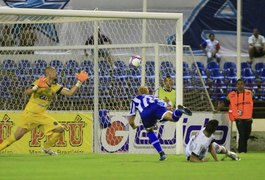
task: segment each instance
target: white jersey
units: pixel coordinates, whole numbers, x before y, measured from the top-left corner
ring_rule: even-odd
[[[209,147],[211,143],[212,143],[215,138],[214,135],[209,136],[211,137],[206,137],[204,133],[202,132],[206,129],[204,127],[198,134],[191,137],[186,147],[186,157],[188,158],[192,153],[198,156],[199,159],[201,160],[205,158],[209,150]]]
[[[205,49],[207,52],[215,52],[220,45],[219,46],[219,41],[215,39],[216,40],[210,41],[212,40],[209,39],[205,40],[202,44],[202,45]]]
[[[253,34],[252,37],[251,35],[248,39],[248,43],[251,44],[253,44],[253,46],[258,47],[262,47],[265,42],[265,40],[264,36],[260,35],[259,34],[257,39]]]

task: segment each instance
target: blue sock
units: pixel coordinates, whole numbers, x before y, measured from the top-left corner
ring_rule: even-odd
[[[172,113],[172,118],[176,123],[182,115],[182,111],[181,111],[177,109],[173,111],[175,112]]]
[[[152,144],[157,151],[159,153],[163,151],[160,143],[157,137],[154,132],[150,131],[152,132],[148,132],[147,134],[148,138],[149,136],[150,144]]]

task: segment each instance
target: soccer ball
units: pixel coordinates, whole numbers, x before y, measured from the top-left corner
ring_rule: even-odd
[[[133,55],[133,57],[132,55],[129,61],[129,66],[132,67],[139,67],[141,64],[141,56],[137,55]]]

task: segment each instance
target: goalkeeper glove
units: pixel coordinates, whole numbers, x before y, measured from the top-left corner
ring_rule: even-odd
[[[78,80],[78,81],[75,86],[79,88],[81,87],[82,83],[88,79],[88,75],[87,72],[83,71],[79,72],[81,73],[76,73],[76,77]]]
[[[37,86],[36,84],[33,88],[32,87],[33,91],[35,91],[39,88],[48,88],[49,87],[47,83],[47,78],[45,76],[41,76],[38,81],[37,84]]]
[[[88,79],[89,78],[87,72],[83,71],[79,72],[81,73],[76,73],[76,78],[82,83]]]

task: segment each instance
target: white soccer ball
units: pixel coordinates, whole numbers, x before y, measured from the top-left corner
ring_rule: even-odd
[[[133,57],[132,55],[129,61],[129,65],[132,67],[139,67],[141,64],[141,59],[142,61],[141,56],[137,55],[133,55]]]

